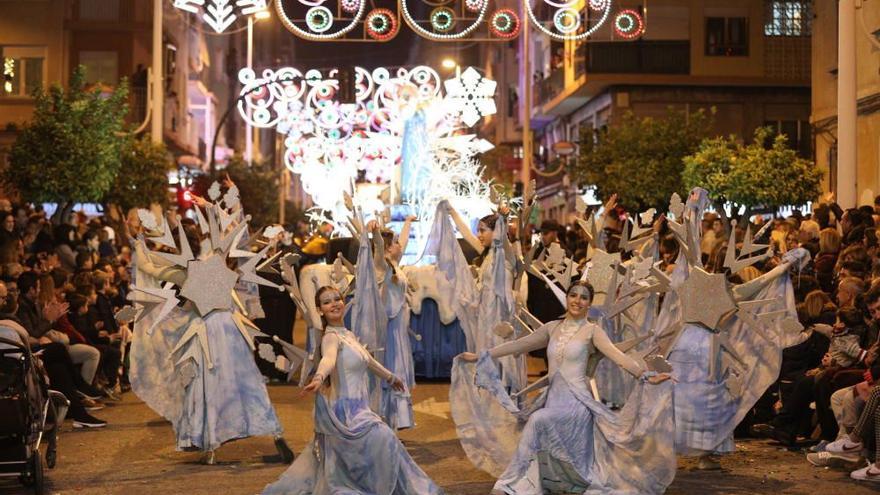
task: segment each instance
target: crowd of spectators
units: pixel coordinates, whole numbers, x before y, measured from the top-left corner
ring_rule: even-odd
[[[0,199],[0,318],[2,326],[14,328],[38,359],[50,387],[63,393],[70,402],[68,413],[75,427],[103,427],[107,423],[91,414],[104,407],[104,401],[115,401],[129,389],[123,359],[130,336],[128,325],[117,322],[115,313],[125,305],[129,289],[131,253],[123,234],[109,225],[103,217],[89,218],[79,212],[62,224],[54,225],[44,213],[26,205],[12,205],[8,200]]]

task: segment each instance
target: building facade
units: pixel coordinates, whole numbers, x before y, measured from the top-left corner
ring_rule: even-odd
[[[538,195],[545,216],[564,222],[574,208],[574,197],[581,191],[566,178],[562,165],[568,158],[556,154],[560,142],[577,143],[582,132],[615,125],[627,112],[646,117],[660,117],[670,108],[692,110],[716,108],[715,133],[720,135],[735,134],[748,140],[758,126],[768,125],[788,135],[790,143],[804,156],[812,156],[813,143],[810,125],[811,1],[744,0],[736,3],[722,0],[649,0],[649,4],[622,0],[618,6],[639,10],[646,19],[646,31],[635,41],[616,41],[609,24],[588,42],[559,41],[533,34],[528,52],[532,63],[531,127],[534,134],[533,177],[537,179]],[[525,95],[521,78],[518,92]],[[524,56],[520,46],[519,60]]]
[[[4,64],[4,84],[0,91],[0,165],[5,165],[6,153],[14,142],[19,128],[32,117],[34,102],[31,94],[34,89],[57,83],[66,86],[73,71],[79,65],[84,66],[87,83],[111,89],[127,78],[130,88],[128,121],[133,128],[141,128],[149,116],[147,68],[152,64],[153,0],[0,0],[0,57]],[[237,71],[245,62],[229,56],[231,43],[241,41],[242,33],[217,35],[191,14],[175,9],[170,2],[163,1],[163,48],[164,98],[163,139],[182,169],[207,169],[217,123],[232,101],[230,94],[237,95]],[[222,159],[231,153],[230,146],[237,146],[236,135],[243,142],[242,122],[232,114],[228,122],[232,141],[228,145],[223,132],[217,139],[218,156]],[[145,124],[140,132],[149,131],[150,126]]]
[[[856,15],[856,32],[847,34],[855,38],[857,82],[857,145],[856,188],[860,204],[871,204],[875,195],[880,193],[880,37],[880,2],[857,2]],[[815,0],[812,48],[812,107],[811,120],[815,133],[816,163],[826,171],[826,190],[837,191],[837,77],[838,43],[838,2],[833,0]]]

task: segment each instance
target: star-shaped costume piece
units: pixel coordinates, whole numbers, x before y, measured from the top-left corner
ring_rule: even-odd
[[[589,262],[589,268],[586,273],[586,278],[598,293],[604,293],[606,292],[617,265],[620,263],[621,259],[620,253],[611,254],[601,249],[595,249]]]
[[[732,311],[738,308],[728,288],[725,274],[711,274],[698,267],[692,267],[689,277],[678,290],[682,307],[682,319],[684,323],[693,323],[702,325],[710,329],[716,329],[722,318]]]
[[[213,254],[206,259],[193,261],[188,264],[187,271],[187,277],[180,294],[194,303],[200,316],[204,316],[216,309],[228,310],[232,303],[232,292],[238,279],[238,275],[226,266],[223,257]]]

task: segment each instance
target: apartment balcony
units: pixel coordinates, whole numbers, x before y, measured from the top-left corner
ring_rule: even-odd
[[[690,41],[645,41],[623,42],[595,42],[582,45],[586,50],[585,58],[587,78],[591,74],[671,74],[686,75],[690,73]]]
[[[538,81],[535,87],[533,105],[540,105],[549,101],[562,92],[565,86],[564,69],[560,67],[551,71],[549,76]]]

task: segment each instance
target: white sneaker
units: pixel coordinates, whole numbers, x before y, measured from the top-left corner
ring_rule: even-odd
[[[809,463],[817,467],[838,466],[847,463],[857,463],[861,457],[857,455],[853,456],[846,454],[838,454],[825,451],[815,453],[810,453],[806,456]]]
[[[866,467],[858,470],[851,473],[851,478],[861,481],[867,481],[880,482],[880,469],[873,464],[870,464]]]
[[[826,445],[825,449],[827,452],[852,455],[859,455],[863,447],[861,442],[852,442],[847,435]]]

